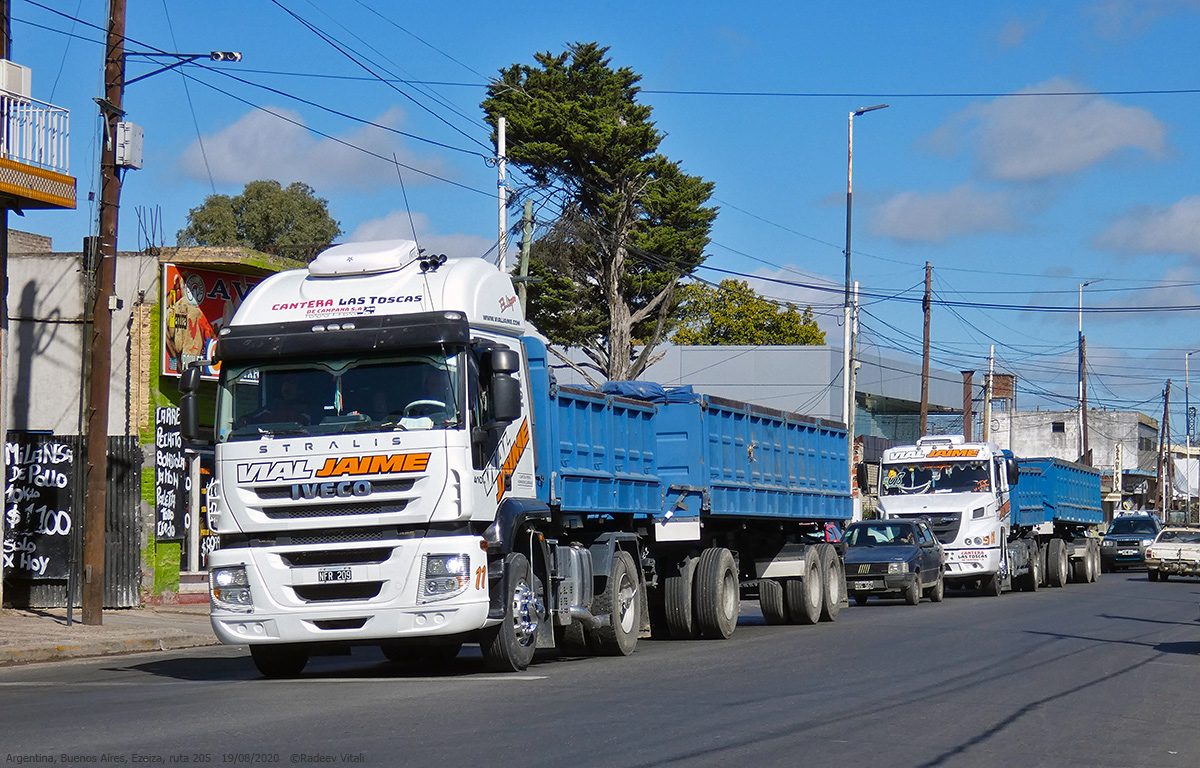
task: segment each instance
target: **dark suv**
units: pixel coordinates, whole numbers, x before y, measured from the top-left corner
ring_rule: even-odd
[[[1110,523],[1101,543],[1101,567],[1104,572],[1116,571],[1123,567],[1145,566],[1145,551],[1163,527],[1161,522],[1154,514],[1144,513],[1118,515]]]
[[[843,538],[846,543],[845,566],[847,591],[859,606],[864,604],[870,595],[903,597],[911,605],[918,605],[923,593],[934,602],[940,602],[944,596],[943,549],[924,519],[896,519],[854,522],[847,529]]]

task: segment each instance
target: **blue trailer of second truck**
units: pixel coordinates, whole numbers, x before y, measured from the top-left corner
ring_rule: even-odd
[[[1013,530],[1038,541],[1044,582],[1057,585],[1067,581],[1082,582],[1094,581],[1100,572],[1098,527],[1104,520],[1101,496],[1101,477],[1099,469],[1054,458],[1018,458],[1019,479],[1016,489],[1016,508],[1013,513]]]

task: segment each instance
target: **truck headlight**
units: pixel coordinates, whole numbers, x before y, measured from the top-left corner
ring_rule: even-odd
[[[465,591],[470,581],[471,560],[466,554],[433,554],[424,556],[423,563],[421,587],[417,602],[422,603],[447,599]]]
[[[244,565],[215,568],[210,573],[210,599],[213,607],[238,612],[253,612],[253,601],[246,570]]]
[[[899,562],[888,563],[888,573],[893,574],[908,573],[908,567],[907,563]]]

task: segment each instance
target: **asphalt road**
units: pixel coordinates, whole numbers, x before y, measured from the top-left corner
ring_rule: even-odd
[[[388,663],[376,649],[357,649],[351,657],[315,658],[299,681],[260,680],[243,647],[210,648],[0,669],[0,759],[5,765],[40,764],[43,757],[99,764],[206,763],[212,765],[275,764],[506,766],[1094,766],[1200,766],[1196,695],[1200,688],[1200,579],[1150,583],[1143,572],[1120,572],[1092,584],[991,598],[950,592],[942,604],[883,601],[843,609],[839,621],[810,628],[763,625],[756,603],[746,603],[738,629],[731,641],[641,641],[633,657],[612,659],[540,657],[526,674],[498,675],[485,672],[476,649],[466,648],[448,673],[432,676]]]

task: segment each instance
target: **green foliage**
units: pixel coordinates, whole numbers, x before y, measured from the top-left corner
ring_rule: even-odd
[[[531,247],[531,274],[545,282],[530,286],[528,315],[532,323],[556,345],[581,349],[593,363],[592,368],[611,379],[633,379],[654,359],[653,350],[673,321],[676,283],[702,263],[716,209],[707,205],[714,185],[688,173],[656,151],[663,137],[651,120],[651,107],[637,103],[639,76],[627,67],[611,68],[606,49],[594,43],[576,43],[560,54],[536,53],[534,66],[517,64],[502,70],[481,106],[493,127],[501,116],[506,117],[507,160],[522,169],[534,184],[517,194],[548,197],[558,208],[555,224]]]
[[[277,180],[261,180],[248,183],[240,195],[210,195],[202,205],[189,211],[187,226],[176,234],[180,246],[242,246],[265,252],[271,249],[294,247],[326,248],[341,234],[340,225],[328,214],[328,200],[316,197],[314,191],[304,183],[296,182],[284,189]]]
[[[746,282],[727,279],[715,287],[700,283],[691,283],[680,288],[680,327],[670,339],[677,345],[823,345],[826,337],[815,321],[810,306],[801,312],[791,302],[782,307],[759,296]]]

